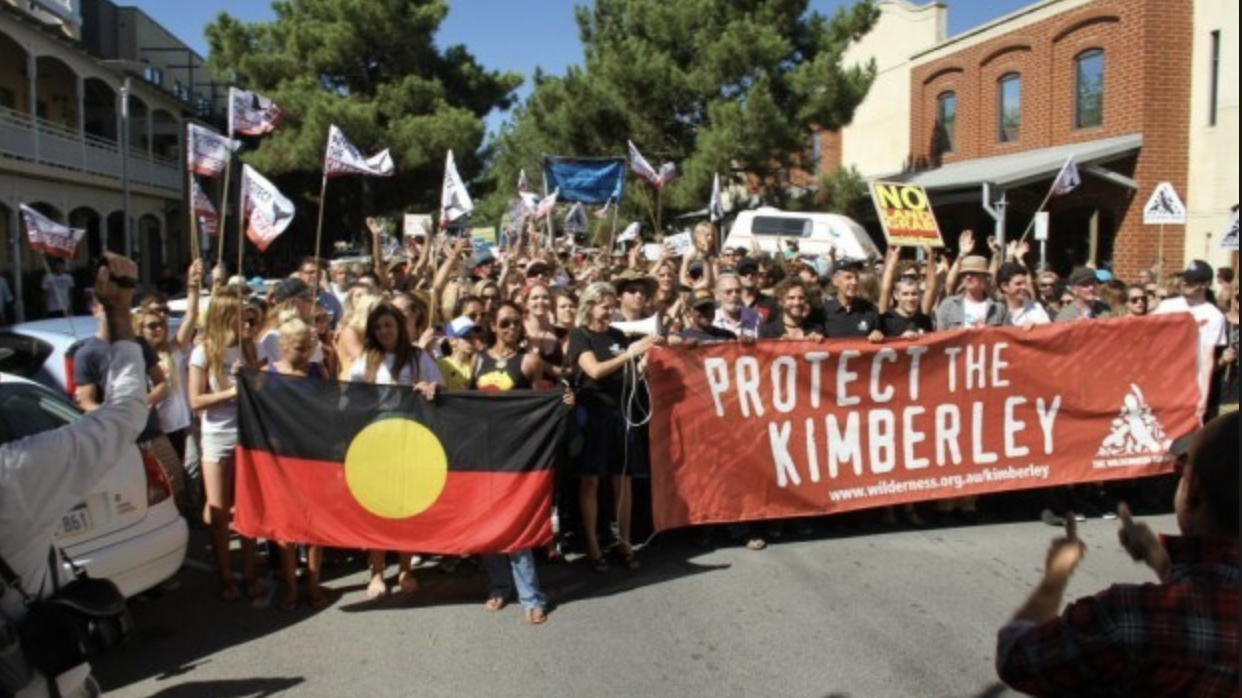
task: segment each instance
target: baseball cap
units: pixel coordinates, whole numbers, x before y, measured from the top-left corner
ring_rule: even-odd
[[[273,294],[273,302],[278,304],[294,298],[305,297],[313,300],[313,295],[311,287],[299,278],[292,277],[284,279],[278,283]]]
[[[1098,283],[1099,280],[1095,270],[1087,267],[1075,267],[1069,276],[1068,281],[1070,286],[1082,286],[1094,283]]]
[[[758,273],[759,268],[759,264],[757,260],[751,257],[747,257],[740,260],[736,265],[736,270],[738,274]]]
[[[1181,274],[1183,280],[1189,283],[1211,283],[1213,276],[1213,271],[1212,267],[1202,260],[1192,260]]]
[[[464,337],[477,326],[472,319],[466,316],[460,316],[451,321],[445,329],[446,336],[453,339],[459,339]]]
[[[1100,283],[1108,283],[1114,280],[1113,274],[1108,269],[1098,269],[1095,274],[1097,279]]]

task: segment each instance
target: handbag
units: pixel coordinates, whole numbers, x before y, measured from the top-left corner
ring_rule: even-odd
[[[25,601],[27,615],[18,625],[17,630],[23,651],[30,663],[46,676],[54,677],[120,644],[128,633],[131,623],[125,599],[117,586],[110,580],[92,578],[61,551],[53,547],[49,552],[49,561],[55,592],[46,598],[32,598],[25,592],[20,579],[0,556],[0,574],[8,585],[16,589]],[[61,587],[56,568],[59,564],[57,554],[72,568],[74,579]]]

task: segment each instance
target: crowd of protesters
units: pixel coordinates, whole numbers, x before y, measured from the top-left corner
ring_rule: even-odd
[[[153,292],[139,299],[133,318],[146,347],[152,417],[144,438],[166,465],[187,515],[209,528],[223,599],[258,598],[267,593],[255,567],[256,541],[242,540],[240,586],[229,551],[234,449],[238,436],[235,376],[242,370],[261,370],[316,379],[410,386],[432,401],[440,390],[561,390],[573,414],[567,457],[555,499],[562,532],[574,528],[591,571],[639,567],[635,530],[646,530],[635,489],[647,477],[649,397],[643,386],[647,352],[658,346],[787,339],[816,341],[858,337],[876,343],[960,328],[1033,325],[1187,311],[1198,319],[1202,360],[1205,415],[1237,408],[1238,295],[1230,274],[1197,261],[1164,279],[1145,271],[1129,284],[1103,269],[1076,267],[1064,278],[1049,269],[1032,269],[1026,243],[982,245],[971,232],[961,233],[952,256],[927,248],[906,259],[900,247],[875,260],[801,257],[792,245],[777,255],[741,248],[717,250],[716,231],[706,222],[693,229],[691,253],[650,259],[634,244],[613,254],[549,244],[534,228],[500,251],[452,236],[412,237],[400,250],[381,243],[382,226],[371,220],[372,256],[327,262],[307,257],[289,276],[253,286],[219,267],[206,274],[200,260],[186,273],[187,313],[173,332],[167,296]],[[499,611],[515,590],[531,624],[547,620],[532,550],[480,560],[490,579],[486,608]],[[299,604],[298,563],[305,563],[305,601],[314,608],[330,603],[319,583],[324,551],[292,541],[273,541],[282,572],[281,608]],[[922,526],[929,521],[973,522],[979,514],[977,496],[880,510],[880,524]],[[1041,491],[1044,521],[1060,526],[1067,517],[1115,509],[1099,485]],[[394,587],[386,575],[389,551],[369,551],[368,597],[417,592],[416,551],[394,551],[399,565]],[[77,399],[87,409],[100,402],[105,367],[90,359],[89,345],[76,362]],[[784,532],[781,524],[727,526],[729,537],[757,551]],[[786,522],[798,534],[811,531],[813,520]]]

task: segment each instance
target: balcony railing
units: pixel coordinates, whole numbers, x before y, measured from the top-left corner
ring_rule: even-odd
[[[88,134],[83,136],[74,130],[6,108],[0,108],[0,155],[85,173],[120,179],[122,175],[121,149],[116,142]],[[172,191],[180,191],[183,179],[178,161],[130,148],[129,173],[131,182]]]

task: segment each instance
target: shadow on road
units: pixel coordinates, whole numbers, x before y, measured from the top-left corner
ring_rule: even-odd
[[[170,687],[151,695],[152,698],[262,698],[279,694],[303,683],[305,679],[290,677],[288,678],[258,678],[235,680],[224,680],[186,683]]]
[[[1000,698],[1006,695],[1018,695],[1009,691],[1007,687],[1000,683],[995,683],[988,686],[978,693],[973,693],[969,695],[947,696],[943,698]],[[854,698],[851,694],[843,692],[834,692],[825,695],[823,698]]]
[[[541,586],[553,608],[592,598],[602,598],[673,580],[725,569],[730,565],[707,565],[691,562],[687,559],[702,552],[678,544],[646,547],[639,556],[641,567],[631,571],[615,561],[607,573],[599,574],[592,572],[582,557],[574,562],[538,563],[538,573]],[[345,605],[338,605],[336,609],[349,613],[361,613],[403,608],[452,606],[457,605],[477,606],[485,601],[488,587],[486,574],[472,562],[462,562],[454,572],[446,574],[433,568],[415,570],[421,586],[415,594],[396,594],[376,600],[365,600]],[[346,593],[363,590],[364,583],[337,588],[337,592]]]

